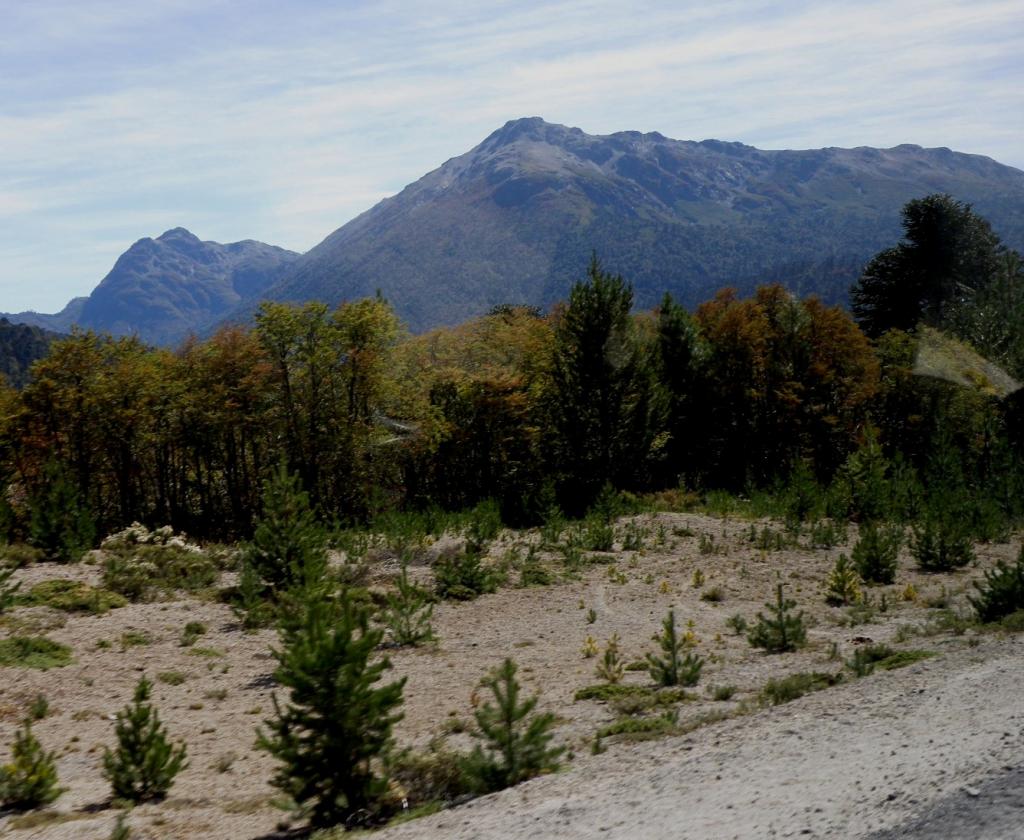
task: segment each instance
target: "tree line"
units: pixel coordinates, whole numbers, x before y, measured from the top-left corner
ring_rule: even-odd
[[[747,299],[725,289],[690,313],[668,295],[653,311],[634,312],[631,284],[593,259],[564,302],[545,315],[530,307],[505,305],[467,324],[408,336],[389,304],[379,297],[340,305],[264,303],[251,327],[232,326],[173,351],[149,348],[135,339],[78,331],[54,344],[24,389],[0,388],[0,527],[7,537],[81,546],[132,521],[171,526],[205,540],[248,538],[259,514],[262,482],[281,465],[298,475],[320,519],[329,524],[360,526],[394,508],[463,508],[494,498],[509,525],[537,523],[554,511],[584,514],[606,486],[623,491],[773,491],[797,509],[816,505],[825,515],[858,517],[879,504],[893,518],[915,518],[932,498],[957,499],[978,534],[1018,516],[1022,469],[1017,398],[996,396],[981,382],[971,388],[914,374],[922,323],[959,338],[1015,376],[1024,375],[1024,270],[1019,256],[1002,245],[985,220],[948,196],[928,196],[904,207],[905,240],[873,258],[852,291],[853,314],[811,298],[799,300],[779,285],[763,286]]]

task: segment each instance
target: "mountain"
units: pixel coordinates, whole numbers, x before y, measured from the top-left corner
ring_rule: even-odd
[[[745,290],[760,282],[779,280],[801,293],[815,292],[829,302],[842,302],[867,259],[901,237],[900,208],[909,199],[940,191],[973,203],[1011,247],[1024,248],[1024,173],[985,157],[910,145],[886,149],[871,148],[767,151],[734,142],[672,140],[657,133],[621,132],[603,137],[531,118],[511,121],[466,154],[456,157],[340,228],[290,266],[263,296],[284,301],[319,299],[332,304],[382,291],[414,330],[460,321],[504,302],[546,306],[565,297],[572,281],[581,277],[593,250],[609,268],[633,282],[639,307],[654,306],[666,290],[687,305],[695,305],[726,284]]]
[[[5,318],[0,318],[0,378],[16,388],[22,388],[29,381],[29,370],[33,362],[47,355],[51,343],[62,336],[36,326],[21,324],[13,324]]]
[[[259,297],[298,257],[296,253],[251,240],[225,244],[200,240],[186,229],[180,227],[168,231],[155,239],[145,238],[136,242],[117,260],[113,268],[87,298],[73,300],[64,311],[55,315],[24,313],[8,316],[12,320],[66,331],[72,324],[118,335],[137,334],[145,341],[167,345],[176,344],[192,332],[199,332],[221,319],[243,302]]]

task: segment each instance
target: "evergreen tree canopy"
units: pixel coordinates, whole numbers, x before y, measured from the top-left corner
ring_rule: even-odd
[[[973,212],[970,205],[957,201],[948,195],[935,194],[908,202],[902,210],[905,241],[881,252],[872,259],[851,291],[852,307],[858,322],[868,335],[876,337],[890,329],[910,330],[923,320],[933,326],[943,326],[957,307],[963,305],[991,284],[998,275],[1005,249],[987,221]]]

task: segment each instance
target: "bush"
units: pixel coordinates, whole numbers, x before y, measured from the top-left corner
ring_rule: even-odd
[[[889,584],[894,582],[896,573],[898,552],[903,540],[903,530],[898,526],[880,526],[870,522],[861,526],[858,539],[852,550],[853,565],[863,581],[870,583]]]
[[[479,745],[463,760],[463,770],[474,792],[487,793],[503,789],[545,772],[557,769],[558,760],[564,749],[548,747],[552,737],[550,731],[555,719],[551,713],[533,714],[538,698],[534,697],[519,702],[520,685],[515,677],[517,666],[511,659],[507,660],[480,683],[493,693],[494,703],[488,702],[476,710],[475,716],[479,731],[476,735],[485,741],[486,749]]]
[[[618,684],[624,676],[624,664],[619,651],[619,635],[615,633],[607,641],[605,651],[602,659],[595,668],[596,675],[610,684]]]
[[[12,582],[11,579],[15,570],[14,568],[0,568],[0,616],[9,609],[16,603],[17,597],[17,593],[20,588],[20,582]]]
[[[63,579],[43,581],[33,586],[25,597],[25,602],[32,605],[45,606],[68,612],[86,612],[96,615],[103,614],[112,609],[123,607],[127,604],[126,598],[116,592],[91,586],[83,582]]]
[[[843,679],[841,673],[835,675],[817,672],[810,673],[796,673],[780,679],[771,679],[766,683],[761,692],[761,700],[772,705],[780,705],[796,699],[808,693],[826,688],[835,685]]]
[[[0,666],[23,667],[45,670],[54,667],[64,667],[72,662],[71,649],[67,646],[43,637],[31,637],[13,636],[0,641]]]
[[[439,597],[457,600],[473,600],[481,594],[494,592],[498,586],[494,573],[484,568],[479,554],[467,547],[466,551],[457,555],[439,558],[434,564],[435,590]]]
[[[30,723],[26,721],[16,737],[12,752],[12,761],[0,768],[0,805],[15,810],[29,810],[48,804],[56,799],[62,791],[58,784],[55,753],[46,753],[32,732]]]
[[[805,644],[806,636],[802,612],[796,615],[791,614],[796,602],[783,599],[783,587],[781,583],[777,585],[777,598],[775,604],[767,603],[766,607],[771,615],[767,616],[758,612],[758,622],[748,635],[748,641],[754,647],[762,648],[770,653],[792,652]]]
[[[663,687],[690,686],[697,685],[705,661],[689,649],[689,643],[678,635],[675,622],[674,611],[670,610],[663,622],[663,629],[658,641],[663,654],[660,658],[651,654],[647,654],[648,670],[654,682]]]
[[[421,753],[405,752],[393,759],[389,767],[389,775],[405,794],[410,808],[433,802],[451,803],[471,792],[463,771],[463,756],[452,750],[442,748],[432,742],[427,752]]]
[[[107,555],[104,565],[103,587],[117,593],[134,602],[152,600],[162,594],[179,590],[194,592],[213,586],[219,577],[219,570],[215,562],[203,552],[177,544],[146,544],[132,545],[119,543],[104,549]]]
[[[428,592],[409,580],[407,565],[403,564],[400,577],[396,582],[397,591],[387,594],[387,605],[382,616],[382,622],[388,629],[392,644],[399,646],[415,646],[429,641],[434,638],[431,622],[434,607]]]
[[[826,582],[826,603],[833,606],[843,606],[859,602],[861,598],[860,580],[859,576],[845,555],[840,554]]]
[[[911,545],[911,551],[920,569],[926,572],[945,572],[964,567],[974,560],[973,544],[964,523],[954,518],[942,518],[927,516],[922,524],[914,527]]]
[[[175,776],[187,766],[185,744],[173,746],[168,740],[163,726],[156,711],[149,702],[152,684],[144,675],[135,688],[132,704],[117,714],[116,733],[118,744],[116,751],[105,750],[103,758],[103,775],[110,782],[115,797],[131,802],[140,802],[164,797],[173,784]]]
[[[184,628],[179,643],[182,647],[191,647],[201,636],[206,634],[207,630],[206,626],[202,622],[194,621],[189,621]]]
[[[341,601],[316,596],[301,607],[292,621],[281,627],[281,647],[273,652],[278,664],[274,675],[278,684],[288,692],[288,705],[282,705],[274,695],[274,718],[265,721],[269,731],[260,733],[258,745],[281,763],[271,783],[303,807],[311,807],[311,824],[319,827],[367,820],[380,809],[388,788],[387,779],[378,773],[378,762],[390,753],[392,727],[401,717],[399,711],[405,679],[376,686],[391,663],[385,658],[371,659],[382,638],[382,631],[370,628],[366,610],[344,597]]]
[[[988,623],[998,621],[1024,608],[1024,547],[1023,545],[1016,561],[1011,567],[1000,561],[994,569],[985,571],[983,581],[973,583],[978,594],[968,597],[976,612],[980,621]]]

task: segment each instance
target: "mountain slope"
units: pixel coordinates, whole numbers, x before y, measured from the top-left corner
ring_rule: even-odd
[[[243,302],[260,296],[300,255],[290,251],[250,240],[227,244],[199,240],[195,235],[180,227],[167,231],[156,239],[144,238],[133,244],[116,262],[113,268],[87,298],[76,298],[59,314],[22,313],[6,316],[14,321],[63,330],[75,325],[117,335],[138,334],[144,341],[173,346],[192,332],[199,332],[218,321]]]
[[[899,210],[908,199],[942,191],[973,203],[1011,246],[1024,247],[1024,173],[981,156],[916,147],[764,151],[737,143],[676,141],[655,133],[622,132],[602,137],[531,118],[509,122],[465,155],[453,159],[331,234],[294,264],[264,296],[278,300],[320,299],[332,304],[382,291],[414,329],[461,321],[502,302],[548,305],[564,297],[572,281],[580,276],[592,250],[634,283],[639,306],[652,306],[667,289],[687,305],[697,304],[723,285],[749,286],[776,279],[801,292],[817,292],[828,301],[842,301],[867,258],[900,237]]]

